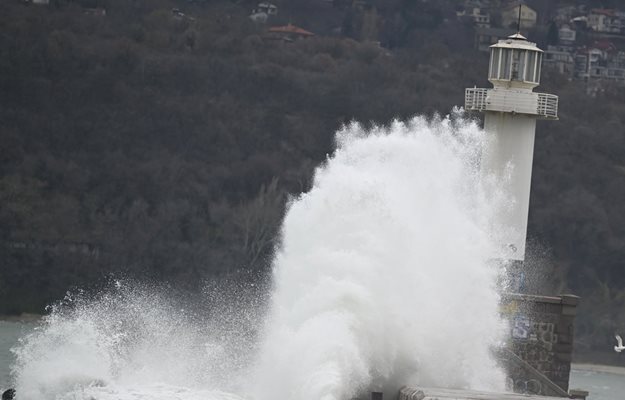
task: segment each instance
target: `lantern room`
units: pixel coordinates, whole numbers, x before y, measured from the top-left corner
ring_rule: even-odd
[[[489,80],[495,87],[500,86],[513,87],[531,89],[539,85],[540,79],[542,55],[543,51],[537,47],[535,43],[529,42],[526,38],[519,34],[515,34],[490,46],[490,57]]]

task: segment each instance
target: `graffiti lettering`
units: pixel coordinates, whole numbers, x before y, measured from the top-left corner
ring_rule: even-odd
[[[513,328],[512,333],[512,337],[515,339],[527,339],[530,329],[530,322],[528,317],[523,315],[517,315],[514,320]]]
[[[518,314],[513,318],[512,331],[512,338],[519,340],[526,340],[530,342],[537,342],[541,344],[543,348],[549,351],[553,350],[553,345],[558,342],[558,338],[555,332],[555,324],[551,322],[540,322],[532,321],[526,316],[522,314]]]
[[[541,382],[535,379],[525,380],[519,379],[514,381],[514,392],[518,393],[534,395],[540,395],[542,390],[542,386]]]

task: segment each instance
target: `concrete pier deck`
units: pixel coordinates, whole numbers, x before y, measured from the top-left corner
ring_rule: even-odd
[[[510,393],[500,393],[450,389],[432,388],[410,387],[406,386],[401,389],[397,400],[562,400],[562,397],[549,397],[545,396]]]

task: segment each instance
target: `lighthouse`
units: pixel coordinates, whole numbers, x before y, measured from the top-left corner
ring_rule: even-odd
[[[523,261],[525,252],[536,119],[557,119],[558,97],[552,94],[538,93],[532,90],[540,84],[541,64],[543,51],[519,33],[517,33],[491,46],[488,78],[494,88],[468,88],[465,92],[465,109],[484,112],[484,129],[486,137],[480,164],[481,175],[484,180],[497,183],[507,201],[496,216],[493,224],[497,232],[501,254],[505,259]]]

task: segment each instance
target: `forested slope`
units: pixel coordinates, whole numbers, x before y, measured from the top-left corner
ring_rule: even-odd
[[[54,1],[50,7],[25,6],[21,1],[3,1],[0,10],[0,313],[40,312],[47,303],[61,297],[71,286],[86,287],[115,273],[167,281],[193,289],[209,276],[243,271],[266,272],[287,196],[308,189],[313,169],[332,151],[334,131],[349,120],[387,124],[394,118],[406,119],[415,114],[446,113],[463,102],[464,87],[486,86],[487,54],[474,52],[472,28],[446,19],[455,2],[445,1],[418,8],[401,1],[387,2],[380,12],[388,23],[381,33],[384,48],[333,34],[324,20],[346,21],[344,8],[328,6],[312,10],[289,2],[291,20],[320,34],[313,38],[287,43],[264,40],[265,27],[254,25],[247,16],[254,2],[207,1],[199,2],[109,0],[92,3],[106,6],[106,17],[85,14],[84,2]],[[625,328],[625,138],[625,95],[617,88],[588,97],[583,86],[546,71],[541,89],[561,96],[560,122],[539,123],[529,229],[540,257],[541,290],[572,291],[585,297],[579,332],[589,347],[606,344],[615,328]],[[194,19],[173,17],[172,7],[179,7]]]

